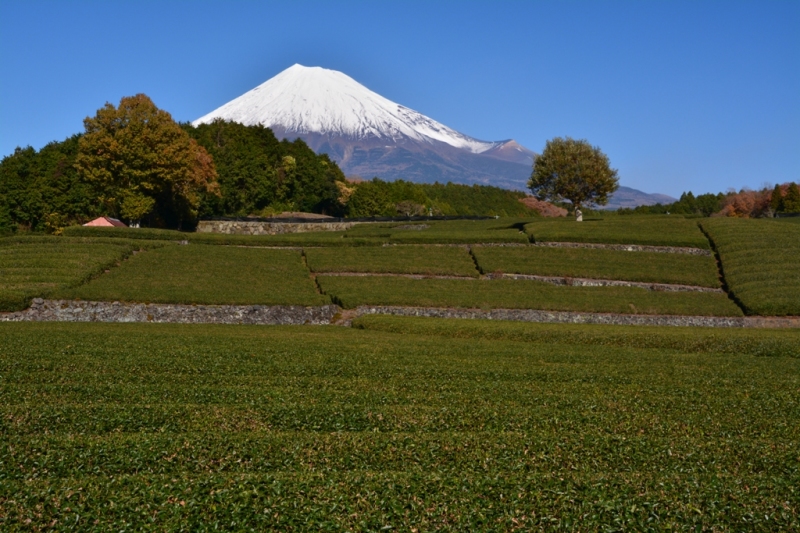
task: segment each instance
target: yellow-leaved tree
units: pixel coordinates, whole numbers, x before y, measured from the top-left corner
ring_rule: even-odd
[[[79,141],[79,150],[75,165],[81,177],[97,186],[100,202],[107,206],[110,213],[133,223],[147,217],[151,225],[181,228],[195,221],[203,194],[219,195],[216,172],[213,160],[206,150],[194,141],[172,118],[170,114],[156,107],[150,98],[142,93],[135,96],[122,98],[118,107],[108,103],[93,116],[84,119],[85,133]]]

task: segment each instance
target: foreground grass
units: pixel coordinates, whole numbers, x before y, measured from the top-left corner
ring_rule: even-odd
[[[120,266],[82,286],[57,292],[55,296],[72,299],[191,304],[205,304],[322,305],[330,303],[329,299],[316,293],[315,286],[303,264],[300,252],[292,250],[271,250],[199,245],[192,244],[187,246],[170,246],[137,255]]]
[[[466,248],[462,247],[409,246],[341,248],[308,248],[305,252],[310,269],[315,272],[346,272],[391,273],[433,275],[478,276],[478,272],[473,261]]]
[[[0,311],[16,311],[28,307],[32,298],[49,296],[58,290],[76,286],[112,267],[138,249],[149,247],[159,247],[161,243],[151,242],[144,246],[135,241],[116,239],[65,238],[41,236],[20,236],[0,239]]]
[[[323,291],[345,308],[354,308],[360,305],[389,305],[435,307],[535,309],[543,310],[643,314],[741,316],[741,310],[722,293],[656,292],[634,287],[600,287],[556,286],[542,282],[522,280],[503,280],[481,281],[437,279],[416,279],[381,277],[339,277],[320,275],[316,278]]]
[[[634,252],[600,249],[576,248],[518,247],[486,247],[474,246],[472,250],[482,271],[486,273],[500,272],[549,276],[579,277],[648,282],[681,284],[710,287],[719,287],[718,271],[715,260],[709,256],[644,252]]]
[[[0,530],[226,530],[321,531],[436,530],[459,531],[498,530],[680,530],[797,531],[800,466],[796,445],[800,437],[800,360],[786,357],[761,358],[745,352],[729,354],[606,346],[601,335],[586,345],[476,338],[464,339],[322,327],[318,328],[78,324],[0,324]]]
[[[783,223],[777,221],[725,218],[703,219],[701,224],[714,242],[721,261],[726,282],[731,292],[741,303],[748,314],[767,315],[800,315],[800,225]]]
[[[781,329],[670,327],[546,324],[500,321],[426,318],[366,315],[353,320],[353,327],[390,333],[428,335],[465,339],[475,339],[517,341],[529,343],[589,346],[602,345],[645,349],[649,348],[668,349],[691,353],[746,354],[757,356],[786,356],[800,358],[800,329]]]
[[[573,218],[540,218],[526,225],[525,229],[535,242],[572,242],[626,244],[709,248],[709,243],[698,227],[696,220],[676,215],[621,216],[609,214],[603,218],[589,218],[578,224]]]

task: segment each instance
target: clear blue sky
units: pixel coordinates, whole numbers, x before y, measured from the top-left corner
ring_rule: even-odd
[[[619,172],[622,185],[678,196],[682,191],[715,192],[800,179],[800,1],[707,1],[393,2],[134,1],[1,1],[0,9],[0,156],[11,154],[16,146],[40,147],[83,130],[82,120],[108,101],[117,104],[121,97],[144,92],[178,121],[194,120],[296,63],[341,70],[374,91],[471,136],[487,140],[514,139],[537,152],[555,135],[586,139],[603,149]]]

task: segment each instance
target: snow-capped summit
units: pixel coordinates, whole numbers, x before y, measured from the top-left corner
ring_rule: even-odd
[[[372,91],[343,73],[319,67],[307,67],[295,64],[257,87],[197,120],[193,124],[208,123],[218,118],[250,125],[262,124],[269,127],[277,127],[300,134],[318,133],[346,137],[359,140],[373,137],[393,141],[405,137],[424,142],[437,141],[475,153],[487,151],[502,143],[484,142],[462,134],[417,112],[391,101]]]
[[[403,178],[418,181],[449,181],[468,183],[483,183],[522,188],[530,173],[533,153],[512,140],[492,142],[479,140],[456,131],[422,114],[389,100],[365,87],[344,73],[319,67],[307,67],[295,64],[262,84],[195,121],[197,125],[219,119],[250,125],[260,124],[271,128],[279,138],[303,138],[315,151],[329,153],[347,173],[371,177],[375,175],[386,179]]]

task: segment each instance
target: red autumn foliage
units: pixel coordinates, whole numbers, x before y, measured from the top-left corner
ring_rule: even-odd
[[[765,216],[770,208],[771,189],[766,188],[759,191],[746,190],[742,190],[738,193],[730,194],[725,198],[722,210],[718,212],[715,216],[722,216],[746,218],[753,218]]]
[[[521,202],[529,208],[539,212],[542,217],[562,217],[567,215],[567,210],[552,204],[548,202],[539,200],[532,196],[527,196],[519,200]]]

